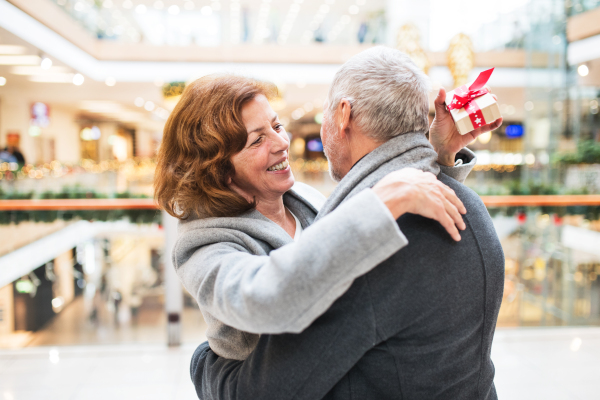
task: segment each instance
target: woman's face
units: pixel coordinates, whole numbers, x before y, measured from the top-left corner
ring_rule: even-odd
[[[242,109],[242,119],[248,133],[246,144],[241,151],[232,157],[232,162],[235,168],[235,175],[231,177],[231,186],[251,201],[255,197],[257,201],[263,200],[274,199],[281,196],[293,186],[294,178],[289,165],[288,153],[289,147],[289,138],[283,126],[279,121],[277,115],[272,109],[265,95],[259,95],[245,104]]]

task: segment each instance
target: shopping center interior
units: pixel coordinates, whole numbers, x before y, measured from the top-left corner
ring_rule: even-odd
[[[177,220],[156,208],[153,198],[153,178],[164,125],[187,84],[211,73],[233,73],[275,83],[279,94],[270,102],[291,138],[290,161],[295,178],[329,195],[336,184],[330,177],[319,134],[329,85],[340,66],[352,56],[372,46],[383,45],[404,50],[431,79],[430,118],[434,116],[433,100],[441,85],[449,90],[473,80],[484,69],[495,68],[488,85],[497,98],[504,121],[502,127],[481,136],[469,145],[479,160],[465,183],[481,196],[489,211],[506,256],[505,288],[492,355],[499,398],[592,399],[600,392],[600,166],[600,0],[507,0],[501,1],[377,0],[0,0],[0,399],[197,399],[189,378],[189,359],[196,346],[205,340],[206,325],[194,299],[181,287],[170,261]]]

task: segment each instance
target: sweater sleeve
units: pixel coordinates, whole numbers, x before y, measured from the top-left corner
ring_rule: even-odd
[[[183,264],[175,267],[187,290],[195,296],[201,308],[222,322],[236,329],[256,334],[300,333],[330,307],[332,303],[346,291],[357,277],[369,271],[405,246],[408,242],[389,211],[372,190],[366,189],[344,203],[335,210],[305,230],[299,240],[272,251],[267,257],[249,254],[238,244],[224,242],[205,246],[199,249]]]
[[[444,174],[449,176],[459,182],[464,183],[466,178],[472,170],[476,163],[477,159],[475,155],[472,151],[465,147],[459,151],[456,157],[456,162],[455,166],[451,167],[446,166],[439,164],[441,170]]]

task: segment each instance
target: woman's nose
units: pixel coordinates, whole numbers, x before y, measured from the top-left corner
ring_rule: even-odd
[[[278,152],[285,151],[287,150],[289,146],[289,142],[287,134],[284,130],[282,133],[277,133],[275,134],[275,138],[273,140],[273,144],[272,148],[273,152]]]

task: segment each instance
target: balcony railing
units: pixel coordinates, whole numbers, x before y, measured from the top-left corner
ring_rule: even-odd
[[[506,261],[505,269],[506,273],[504,298],[497,326],[596,325],[600,324],[600,248],[600,195],[537,195],[533,196],[481,196],[482,201],[489,209],[504,250]],[[64,200],[0,200],[0,213],[47,212],[67,213],[71,211],[90,212],[99,211],[98,216],[110,210],[139,210],[156,211],[157,205],[153,199],[68,199]],[[169,252],[175,233],[175,219],[162,212],[165,229],[165,255]],[[173,282],[171,291],[179,294],[177,287]],[[179,310],[178,305],[171,310]]]
[[[157,209],[158,206],[153,199],[32,199],[30,200],[0,200],[0,211],[68,210],[108,210],[131,209]],[[503,207],[529,207],[552,206],[560,207],[573,206],[600,206],[600,195],[534,195],[520,196],[508,195],[506,196],[480,196],[483,202],[488,208]]]

